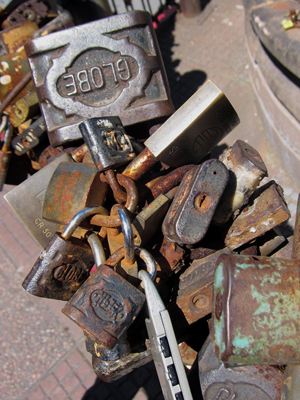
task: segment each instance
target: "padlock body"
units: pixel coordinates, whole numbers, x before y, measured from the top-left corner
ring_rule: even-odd
[[[221,255],[217,262],[214,283],[213,323],[214,331],[214,347],[217,356],[224,362],[255,364],[300,364],[300,286],[299,261],[266,257],[233,255]]]
[[[199,166],[186,173],[181,183],[162,225],[162,230],[165,236],[170,240],[178,243],[189,244],[194,244],[200,241],[205,236],[213,216],[215,210],[219,202],[228,180],[228,170],[219,160],[213,159],[205,162]]]
[[[111,349],[114,347],[117,341],[128,328],[136,317],[145,302],[145,296],[137,289],[107,265],[101,265],[97,269],[84,284],[81,288],[66,305],[61,311],[65,314],[96,339]]]
[[[70,141],[81,139],[81,134],[78,126],[80,122],[89,118],[107,116],[119,116],[124,126],[132,125],[172,114],[174,110],[170,97],[167,78],[155,34],[153,28],[150,14],[140,11],[132,11],[68,29],[35,39],[26,45],[26,51],[40,103],[41,109],[48,129],[50,144],[54,147]]]
[[[43,218],[53,222],[64,224],[68,224],[73,217],[81,210],[86,207],[97,206],[102,205],[105,199],[107,191],[107,184],[100,181],[99,173],[95,166],[81,163],[72,163],[60,163],[54,172],[52,176],[46,191],[43,207]]]
[[[49,298],[66,301],[70,299],[82,284],[89,276],[89,273],[94,263],[94,259],[92,251],[89,245],[78,238],[72,237],[68,240],[63,239],[60,234],[56,233],[51,240],[46,248],[36,261],[32,269],[23,282],[23,286],[26,291],[39,297]]]

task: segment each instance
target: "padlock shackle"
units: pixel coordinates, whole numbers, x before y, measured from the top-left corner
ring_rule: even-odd
[[[118,210],[118,214],[121,221],[122,230],[124,237],[124,247],[126,251],[125,256],[126,261],[130,264],[134,264],[135,260],[134,243],[134,239],[132,225],[127,213],[124,208],[119,208]]]
[[[94,207],[87,207],[77,213],[71,220],[61,235],[64,239],[68,240],[75,231],[76,229],[85,218],[91,215],[97,214],[100,213],[105,213],[107,212],[105,208],[101,206],[96,206]]]
[[[156,276],[157,270],[156,262],[154,258],[151,254],[151,253],[144,249],[138,246],[134,246],[134,254],[139,257],[145,262],[147,269],[147,271],[151,279],[154,280]],[[105,264],[109,266],[113,267],[120,261],[125,257],[126,250],[125,247],[121,247],[111,255]]]
[[[94,256],[95,262],[96,267],[106,263],[106,257],[102,243],[99,237],[96,233],[90,231],[88,232],[87,232],[85,236],[87,240],[91,247]]]

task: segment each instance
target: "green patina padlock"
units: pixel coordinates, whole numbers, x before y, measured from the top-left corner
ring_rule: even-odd
[[[280,259],[265,257],[233,255],[220,255],[217,264],[214,282],[213,326],[214,334],[214,347],[216,355],[224,362],[254,364],[300,364],[300,262],[296,260]]]

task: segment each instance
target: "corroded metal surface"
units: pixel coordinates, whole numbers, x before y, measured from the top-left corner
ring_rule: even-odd
[[[66,224],[83,208],[91,206],[98,206],[103,204],[107,191],[107,185],[99,180],[99,173],[95,167],[86,164],[82,164],[73,163],[61,163],[54,172],[46,190],[43,208],[43,218],[54,222]]]
[[[193,261],[189,268],[180,277],[179,289],[176,301],[176,303],[183,313],[188,323],[191,324],[204,317],[212,312],[213,290],[213,284],[216,261],[223,254],[229,254],[232,252],[227,248],[214,252],[214,253],[202,259]]]
[[[300,284],[299,261],[266,257],[231,255],[221,255],[217,262],[214,284],[213,324],[214,338],[214,346],[216,354],[223,362],[258,364],[300,364]]]
[[[61,311],[65,314],[96,339],[111,349],[116,345],[117,341],[125,332],[136,317],[145,302],[145,296],[132,285],[118,274],[110,267],[106,265],[101,265],[97,269],[82,286]]]
[[[9,120],[14,127],[18,127],[19,126],[26,121],[35,116],[39,113],[39,105],[37,95],[35,91],[27,94],[24,98],[17,100],[15,104],[12,106],[12,110],[10,114]]]
[[[126,126],[170,115],[174,110],[170,97],[167,78],[153,28],[150,14],[140,11],[133,11],[127,13],[106,18],[100,20],[35,39],[26,45],[26,50],[40,102],[42,112],[48,129],[50,143],[54,146],[81,138],[79,123],[88,118],[119,115],[122,123]]]
[[[267,184],[261,194],[254,200],[253,205],[247,206],[235,220],[228,231],[225,240],[226,246],[233,250],[250,241],[262,235],[268,231],[276,227],[290,218],[290,213],[283,196],[283,189],[273,181],[271,185]]]
[[[251,195],[265,176],[267,176],[267,169],[259,153],[250,145],[241,140],[237,140],[234,145],[227,148],[219,158],[229,170],[229,181],[221,201],[214,215],[214,223],[220,225],[224,224],[229,220],[231,216],[239,211],[241,207],[247,203]]]
[[[47,136],[46,129],[44,121],[42,116],[35,121],[26,129],[19,135],[12,140],[12,146],[15,150],[15,154],[19,155],[23,155],[29,150],[35,147],[39,144],[43,142]],[[45,163],[42,165],[44,166],[47,164]],[[40,159],[38,163],[41,163]]]
[[[6,29],[13,26],[18,25],[27,21],[31,21],[37,24],[41,24],[46,17],[49,10],[48,6],[43,2],[39,0],[28,0],[23,3],[16,8],[9,15],[2,24],[2,29]]]
[[[205,235],[213,217],[213,215],[228,181],[228,172],[226,167],[218,160],[212,159],[201,164],[201,165],[186,173],[181,183],[170,208],[163,222],[162,228],[163,234],[172,241],[185,244],[194,244],[200,241]]]
[[[134,180],[138,180],[145,173],[150,170],[150,169],[157,161],[153,154],[152,154],[148,148],[145,148],[125,169],[122,174],[130,177]]]
[[[94,263],[94,259],[92,251],[89,245],[81,240],[73,237],[68,240],[62,238],[60,234],[56,233],[50,241],[45,249],[38,258],[30,272],[23,282],[23,286],[26,291],[38,297],[50,298],[65,301],[69,300],[82,284],[89,276],[89,273]]]
[[[28,21],[20,25],[14,27],[0,32],[0,41],[2,45],[5,49],[8,54],[13,54],[27,42],[34,37],[34,33],[38,30],[38,25],[34,22]]]
[[[205,400],[229,399],[232,400],[236,399],[243,400],[280,400],[282,377],[282,371],[273,366],[265,365],[226,365],[218,360],[214,353],[211,335],[209,335],[198,356],[198,362],[199,376],[202,393]]]

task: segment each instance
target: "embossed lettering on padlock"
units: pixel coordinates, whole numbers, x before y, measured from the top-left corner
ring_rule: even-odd
[[[280,400],[280,392],[282,377],[282,372],[273,366],[265,365],[225,365],[217,359],[214,353],[211,335],[210,334],[201,349],[198,356],[198,365],[200,384],[204,400],[219,400],[224,399],[233,400],[237,399],[242,400]]]
[[[201,165],[186,173],[181,183],[163,223],[162,230],[165,236],[172,241],[179,243],[190,244],[194,244],[200,241],[205,235],[212,219],[215,210],[219,202],[228,180],[228,172],[226,167],[219,160],[214,159],[201,163]]]
[[[66,301],[70,299],[77,290],[88,277],[91,269],[94,263],[94,257],[90,246],[84,241],[75,237],[71,236],[82,220],[86,217],[101,211],[103,207],[91,207],[83,210],[72,219],[62,234],[56,232],[52,239],[36,261],[32,269],[23,282],[23,286],[26,291],[36,296]]]
[[[98,267],[95,273],[94,272],[62,310],[63,314],[64,313],[85,330],[106,346],[110,348],[114,347],[119,337],[121,337],[128,327],[133,321],[141,309],[145,300],[145,296],[137,289],[117,273],[110,267],[104,264]]]
[[[50,144],[56,146],[69,141],[80,139],[81,135],[78,124],[87,118],[105,116],[120,116],[122,123],[126,126],[161,117],[170,115],[174,110],[169,94],[168,82],[153,28],[150,14],[140,11],[133,11],[127,13],[110,17],[49,35],[45,37],[36,38],[26,45],[26,50],[40,102],[41,109],[48,129]]]
[[[101,118],[95,118],[89,119],[79,124],[79,128],[84,139],[88,147],[93,160],[98,171],[104,171],[111,168],[116,168],[121,165],[132,160],[135,156],[131,143],[124,129],[119,117],[105,117]]]
[[[49,182],[54,171],[61,162],[71,162],[71,157],[64,152],[49,164],[17,186],[4,196],[5,199],[13,209],[36,240],[43,248],[46,247],[56,231],[60,231],[60,225],[46,220],[47,219],[42,218],[42,212],[46,190]]]
[[[214,338],[214,347],[216,354],[223,362],[255,364],[300,364],[300,338],[298,333],[300,328],[300,286],[299,261],[267,257],[232,255],[221,255],[217,262],[214,283],[213,322]]]
[[[16,155],[21,155],[26,154],[26,152],[35,147],[39,144],[43,142],[47,137],[47,133],[46,128],[43,117],[40,117],[30,125],[30,127],[23,132],[12,140],[12,146],[14,149]]]

